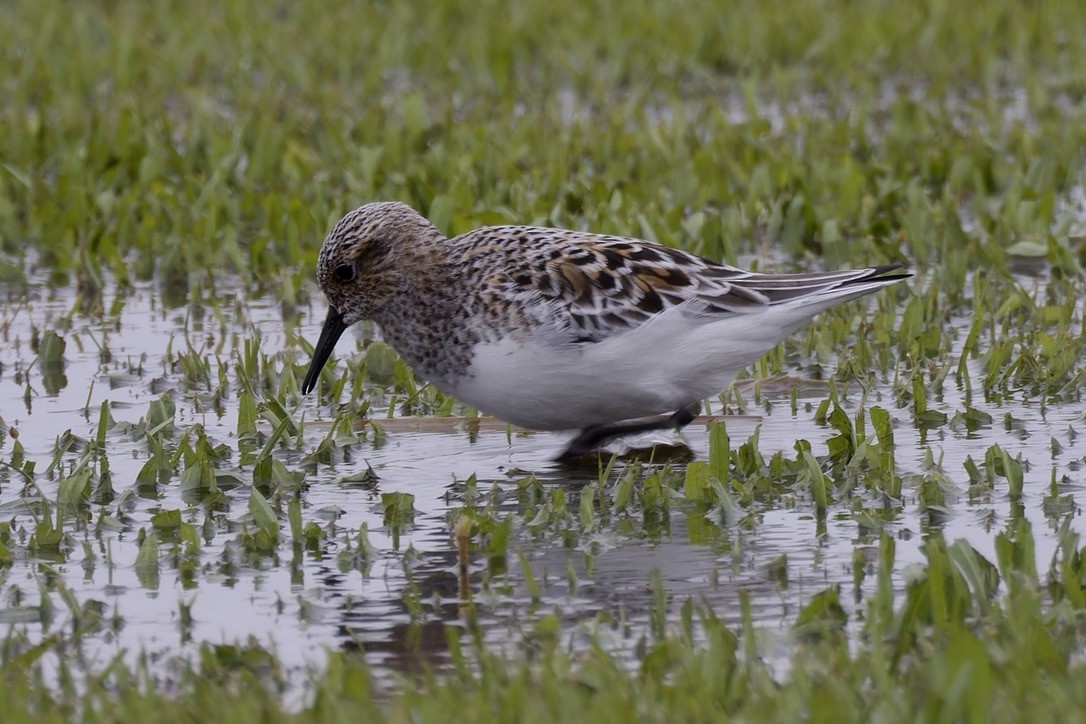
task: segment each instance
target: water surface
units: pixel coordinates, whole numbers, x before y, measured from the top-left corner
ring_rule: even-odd
[[[0,415],[36,465],[32,484],[9,465],[0,468],[0,519],[10,523],[12,563],[0,573],[0,618],[14,635],[36,644],[76,623],[61,591],[68,588],[82,607],[100,611],[103,622],[79,636],[81,661],[93,669],[119,655],[130,661],[141,655],[165,673],[176,656],[191,658],[200,643],[255,643],[276,651],[293,682],[320,665],[327,649],[360,650],[381,673],[445,662],[447,630],[462,631],[456,547],[449,514],[465,505],[466,481],[475,475],[478,496],[501,494],[501,510],[518,513],[517,488],[533,475],[543,491],[566,490],[575,513],[575,494],[598,477],[598,470],[553,462],[566,438],[550,433],[516,433],[490,422],[473,431],[457,424],[394,421],[378,441],[355,445],[348,462],[310,467],[301,496],[303,521],[325,529],[327,543],[317,549],[291,543],[284,515],[284,539],[271,556],[245,556],[237,536],[249,526],[250,473],[238,461],[236,393],[220,406],[208,403],[208,392],[187,382],[178,358],[191,352],[210,362],[213,382],[220,366],[236,392],[236,359],[246,340],[257,340],[264,355],[296,349],[293,334],[315,341],[324,310],[315,305],[288,316],[273,298],[251,299],[221,287],[219,309],[164,308],[156,287],[108,292],[103,310],[76,310],[74,295],[33,286],[28,297],[11,298],[0,311]],[[485,635],[494,645],[517,646],[541,618],[553,613],[572,642],[591,632],[618,650],[632,651],[648,628],[652,571],[658,571],[675,616],[681,603],[691,596],[731,623],[738,622],[740,591],[749,592],[756,623],[769,648],[786,637],[802,603],[829,586],[840,585],[845,609],[856,614],[875,581],[853,575],[856,549],[871,563],[877,558],[878,533],[863,524],[846,498],[819,517],[805,492],[796,490],[769,506],[756,503],[742,516],[716,516],[694,531],[679,508],[663,526],[644,527],[638,513],[582,536],[533,531],[522,522],[515,527],[506,574],[493,579],[481,554],[473,555],[471,581]],[[885,529],[898,541],[894,583],[900,588],[910,565],[924,561],[920,547],[930,535],[965,540],[994,561],[994,538],[1015,514],[1033,523],[1039,568],[1045,569],[1056,547],[1056,528],[1067,514],[1078,532],[1079,465],[1086,456],[1082,406],[970,399],[971,406],[991,414],[993,423],[976,430],[950,424],[924,432],[913,425],[911,410],[895,407],[891,379],[867,392],[867,404],[884,406],[894,415],[897,471],[906,479],[901,501],[882,501]],[[228,464],[242,484],[224,485],[225,505],[183,496],[177,478],[149,493],[134,483],[148,455],[147,441],[112,432],[105,447],[115,495],[89,506],[89,517],[66,521],[67,541],[46,553],[27,546],[41,513],[36,500],[56,501],[63,471],[70,471],[81,454],[75,445],[51,477],[44,473],[64,432],[92,440],[103,401],[109,403],[114,420],[138,423],[165,393],[177,404],[176,428],[202,424],[211,442],[234,450]],[[763,386],[760,405],[724,419],[735,447],[759,429],[761,453],[792,452],[797,439],[807,439],[818,456],[836,432],[815,422],[813,411],[828,393],[823,381],[798,383],[796,413],[791,412],[791,381]],[[963,463],[968,455],[982,463],[986,448],[996,443],[1028,462],[1020,509],[1000,489],[970,495]],[[151,532],[154,514],[175,509],[201,532],[198,554],[186,556],[182,543],[163,539],[155,576],[136,566],[142,532]],[[307,422],[302,438],[276,450],[275,456],[295,471],[328,431],[329,411],[312,397],[300,401]],[[919,505],[915,485],[933,458],[953,483],[938,514]],[[66,342],[64,368],[46,370],[30,348],[34,330],[57,329]],[[394,531],[386,523],[381,495],[392,491],[414,495],[414,520]],[[933,407],[951,416],[966,409],[966,396],[949,381]],[[708,431],[701,420],[684,433],[696,459],[708,456]],[[1044,507],[1054,472],[1061,494],[1074,500],[1058,515]],[[523,552],[540,587],[540,600],[533,604],[516,555]],[[366,560],[347,555],[364,524],[374,551]],[[376,484],[343,483],[368,466],[377,474]],[[0,457],[11,462],[15,438],[5,437]],[[842,404],[855,411],[861,393],[850,389]],[[961,344],[969,320],[947,330]],[[304,354],[294,350],[284,356],[301,365]],[[611,486],[624,467],[619,463],[605,484]],[[740,392],[750,401],[755,395],[749,382]],[[353,337],[340,346],[349,355]]]

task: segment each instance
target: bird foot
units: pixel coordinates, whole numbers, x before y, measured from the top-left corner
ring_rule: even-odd
[[[606,443],[619,437],[657,430],[668,429],[680,430],[694,420],[700,409],[700,403],[694,403],[673,413],[626,421],[588,427],[581,431],[568,445],[557,459],[561,461],[574,460],[599,449]]]

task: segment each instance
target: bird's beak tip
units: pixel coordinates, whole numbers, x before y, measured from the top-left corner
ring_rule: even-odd
[[[330,306],[316,345],[314,349],[314,353],[302,385],[302,394],[308,394],[315,388],[321,372],[328,360],[338,340],[349,325],[345,324],[343,320],[343,313]]]

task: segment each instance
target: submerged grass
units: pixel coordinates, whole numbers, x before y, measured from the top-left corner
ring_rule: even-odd
[[[1086,252],[1086,4],[993,0],[983,10],[946,0],[899,3],[864,0],[617,2],[258,3],[70,3],[11,0],[0,28],[0,320],[4,398],[0,570],[9,636],[0,651],[0,707],[7,720],[246,719],[494,719],[688,719],[1009,720],[1038,715],[1081,720],[1086,561],[1075,527],[1078,460],[1059,453],[1078,433],[1051,437],[1051,456],[1026,459],[1012,441],[1032,434],[1019,409],[1080,412],[1086,320],[1080,301]],[[730,261],[777,268],[905,262],[918,276],[861,305],[833,309],[758,362],[712,411],[805,413],[830,433],[824,448],[799,439],[790,451],[765,455],[759,438],[712,426],[708,459],[683,466],[614,464],[570,486],[512,470],[500,481],[456,480],[445,493],[461,578],[450,596],[447,565],[425,581],[410,536],[426,508],[413,492],[386,489],[364,455],[386,444],[388,418],[477,414],[417,380],[389,346],[375,341],[322,375],[317,410],[297,394],[304,357],[300,312],[320,307],[310,280],[321,236],[344,211],[377,198],[406,200],[452,235],[486,223],[541,223],[646,237]],[[282,656],[254,642],[194,642],[196,654],[165,676],[154,661],[87,662],[82,646],[123,632],[127,621],[65,572],[131,564],[139,589],[193,591],[205,580],[290,567],[292,595],[307,585],[306,560],[367,577],[379,556],[367,522],[339,528],[334,505],[313,509],[310,487],[334,465],[336,491],[366,497],[406,581],[399,593],[408,648],[418,649],[430,622],[447,657],[429,671],[389,678],[363,656],[333,651],[288,706]],[[802,573],[784,552],[761,566],[758,580],[734,578],[740,614],[679,598],[657,572],[627,585],[649,589],[644,611],[615,607],[567,613],[609,549],[661,545],[673,536],[712,553],[699,576],[747,572],[751,535],[774,510],[801,511],[821,545],[836,518],[855,522],[847,576],[788,611],[783,644],[752,614],[754,588],[783,591]],[[154,313],[179,319],[162,351],[119,360],[111,343],[129,300],[151,284]],[[988,557],[968,542],[944,540],[941,526],[958,500],[982,500]],[[38,397],[90,386],[66,433],[28,425]],[[245,295],[275,294],[286,343],[274,351],[246,316]],[[972,449],[951,467],[927,440],[965,443],[1000,426],[1008,438]],[[923,565],[898,563],[895,550],[915,532],[895,523],[916,512]],[[1052,558],[1039,575],[1030,501],[1040,501]],[[894,426],[916,429],[926,459],[903,467]],[[194,599],[182,597],[171,611],[183,644],[192,644]],[[496,642],[487,615],[510,610],[516,633]],[[71,359],[97,354],[92,380],[72,379]],[[801,411],[795,383],[815,380],[820,401]],[[302,592],[296,605],[299,625],[321,612]],[[67,312],[38,314],[52,295],[71,301]]]
[[[1032,535],[1027,523],[999,535],[999,561],[993,565],[962,540],[949,545],[935,538],[924,547],[926,566],[913,572],[904,597],[896,597],[889,579],[894,560],[894,540],[882,535],[875,593],[862,611],[859,640],[851,647],[843,632],[848,620],[835,587],[814,596],[798,615],[789,635],[797,642],[785,673],[780,673],[751,620],[747,601],[740,627],[732,630],[707,609],[688,600],[679,607],[677,626],[648,633],[636,666],[614,656],[598,641],[573,653],[561,644],[554,621],[541,620],[533,644],[516,655],[490,653],[479,635],[473,651],[462,651],[454,636],[452,670],[437,677],[431,672],[399,680],[394,693],[378,689],[366,664],[354,656],[331,652],[326,670],[313,676],[305,702],[291,712],[278,699],[275,657],[257,646],[203,646],[199,666],[184,669],[173,692],[162,692],[147,670],[112,666],[77,687],[62,668],[59,685],[47,685],[33,661],[35,654],[7,641],[0,701],[8,721],[127,721],[149,716],[170,722],[210,717],[217,721],[446,721],[453,710],[460,721],[584,721],[715,721],[731,717],[756,720],[913,721],[1016,721],[1041,716],[1060,721],[1079,721],[1086,701],[1086,669],[1074,659],[1083,639],[1083,556],[1076,536],[1065,532],[1062,551],[1043,583],[1032,563]]]

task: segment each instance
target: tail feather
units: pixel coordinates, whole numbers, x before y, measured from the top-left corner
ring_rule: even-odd
[[[853,270],[804,274],[756,274],[740,281],[731,282],[764,295],[771,306],[794,303],[798,306],[814,305],[825,309],[822,303],[829,300],[839,303],[853,299],[912,276],[909,272],[893,273],[902,268],[900,263]]]

